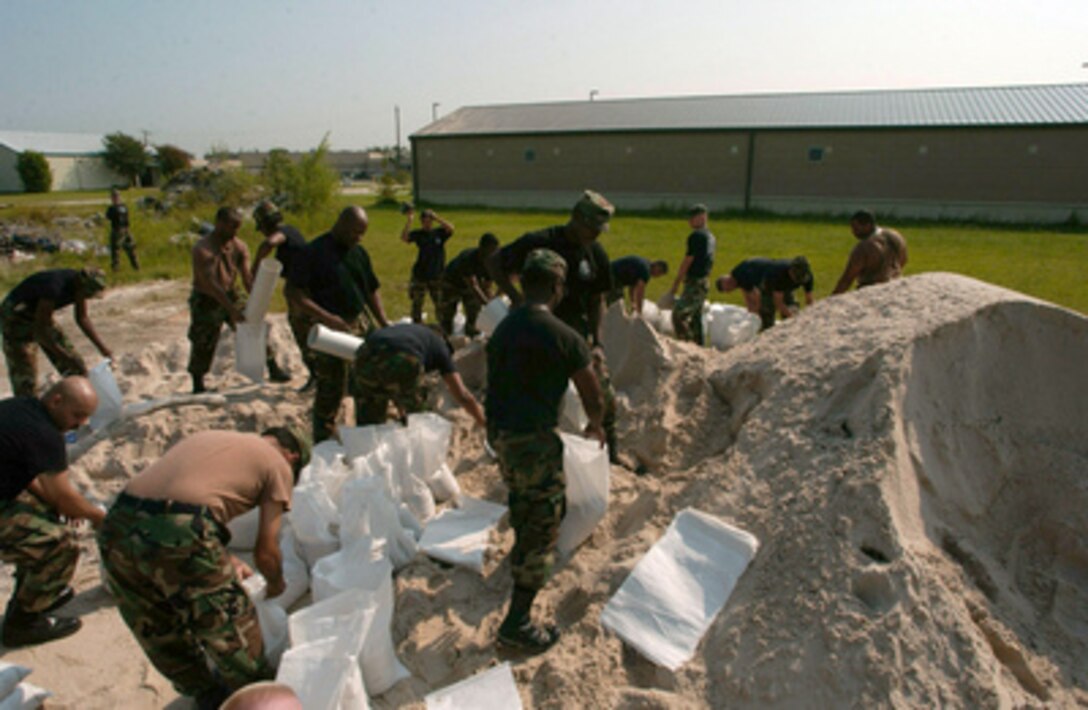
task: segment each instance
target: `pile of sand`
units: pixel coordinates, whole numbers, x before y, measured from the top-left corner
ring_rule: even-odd
[[[372,703],[378,708],[417,704],[425,694],[509,658],[527,707],[726,707],[879,705],[1064,706],[1088,703],[1088,420],[1088,379],[1082,375],[1088,341],[1088,319],[973,279],[933,273],[825,301],[745,345],[721,354],[657,337],[644,324],[609,313],[606,348],[619,395],[621,445],[651,469],[644,477],[613,467],[610,512],[594,534],[540,595],[543,610],[556,618],[565,635],[557,647],[537,658],[498,655],[492,643],[511,586],[505,556],[513,539],[509,529],[482,576],[420,557],[398,573],[394,637],[400,658],[414,675]],[[688,505],[721,517],[757,535],[762,548],[690,663],[674,674],[656,667],[600,627],[603,605],[677,512]],[[69,639],[4,656],[36,668],[31,680],[58,693],[54,707],[162,707],[177,697],[139,652],[98,583],[95,551],[88,545],[73,609],[88,627]],[[74,475],[94,493],[107,496],[184,434],[208,427],[254,429],[280,419],[306,421],[308,401],[282,385],[257,388],[225,373],[210,382],[226,387],[223,405],[163,410],[126,424],[76,462]],[[167,338],[125,350],[119,376],[128,398],[186,391],[184,318]],[[441,398],[439,405],[456,423],[450,462],[466,492],[503,503],[504,488],[468,419]],[[301,376],[301,368],[281,320],[275,322],[273,342]],[[461,358],[470,382],[482,380],[480,355],[468,350]]]

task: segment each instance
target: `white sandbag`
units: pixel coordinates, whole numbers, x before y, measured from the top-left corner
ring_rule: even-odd
[[[482,572],[485,554],[489,546],[491,533],[508,509],[504,506],[478,499],[465,497],[460,508],[446,510],[428,521],[419,544],[421,550],[430,556],[449,563],[468,567],[478,572]]]
[[[369,708],[365,687],[356,657],[338,652],[336,639],[327,639],[291,648],[284,653],[275,680],[292,688],[300,700],[301,706],[307,710],[357,710]]]
[[[711,515],[689,508],[680,512],[670,524],[663,537],[646,553],[602,611],[601,622],[654,663],[674,671],[692,658],[703,635],[730,596],[737,582],[758,550],[759,542],[754,536]]]
[[[403,427],[398,427],[383,434],[384,447],[380,451],[386,458],[394,473],[396,481],[394,490],[420,523],[424,522],[435,514],[435,503],[434,496],[427,484],[415,473],[414,448],[412,438],[408,430]]]
[[[498,296],[487,303],[487,305],[482,309],[477,317],[476,326],[478,330],[489,336],[493,333],[498,324],[505,318],[509,311],[509,304],[504,296]]]
[[[264,647],[263,652],[266,659],[274,667],[278,666],[280,659],[288,644],[288,616],[284,609],[266,598],[267,588],[267,580],[259,573],[255,573],[241,583],[256,609]]]
[[[652,300],[644,299],[642,308],[641,317],[655,329],[659,328],[661,312],[657,305]]]
[[[230,533],[230,540],[228,544],[228,549],[236,551],[250,551],[255,548],[259,526],[260,507],[256,507],[234,518],[227,523],[227,527]]]
[[[327,439],[320,442],[314,446],[311,452],[311,464],[307,465],[307,469],[320,459],[327,463],[335,460],[338,456],[342,457],[346,456],[346,449],[344,445],[334,439]],[[300,472],[300,482],[302,478],[302,474]]]
[[[428,694],[425,698],[426,710],[476,710],[482,708],[492,708],[504,710],[519,710],[523,707],[509,661],[503,663],[459,682]]]
[[[337,531],[339,522],[337,509],[322,485],[315,482],[308,482],[297,485],[293,492],[292,509],[287,513],[304,560],[311,567],[320,559],[336,551],[339,546]]]
[[[370,591],[360,588],[352,588],[299,610],[290,615],[288,624],[291,647],[296,647],[317,641],[328,639],[336,639],[338,652],[347,655],[358,655],[361,651],[377,610],[376,598]]]
[[[324,459],[317,462],[312,469],[310,479],[323,487],[331,501],[339,500],[340,489],[352,474],[352,468],[346,462],[343,456],[336,456],[330,460]]]
[[[413,531],[405,528],[401,523],[397,505],[388,494],[384,481],[376,476],[365,476],[350,481],[343,487],[340,501],[341,521],[340,534],[341,544],[345,547],[363,538],[369,538],[382,543],[395,569],[401,568],[413,559],[417,552],[417,539]],[[357,464],[366,459],[356,459]]]
[[[288,521],[284,521],[281,528],[279,540],[281,555],[281,568],[285,586],[284,591],[268,601],[288,611],[309,589],[310,583],[310,576],[308,567],[298,551],[292,528]],[[257,569],[252,551],[234,550],[233,554],[250,566],[253,571]]]
[[[452,431],[452,423],[441,415],[431,412],[409,414],[407,422],[408,429],[413,445],[413,459],[415,466],[415,472],[422,480],[427,481],[446,463]]]
[[[123,410],[122,403],[122,395],[110,366],[110,359],[105,359],[88,371],[88,377],[98,397],[98,405],[88,422],[92,430],[99,432],[121,416]]]
[[[263,383],[267,356],[267,339],[268,325],[263,321],[238,323],[235,328],[235,350],[236,360],[235,369],[255,383]]]
[[[464,335],[466,322],[466,318],[459,303],[459,305],[453,320],[453,335]]]
[[[610,483],[610,469],[607,449],[596,440],[560,432],[563,445],[563,468],[566,481],[566,497],[567,509],[559,530],[558,551],[561,556],[567,556],[591,535],[594,529],[606,514]]]
[[[351,334],[331,329],[319,324],[315,324],[308,333],[307,340],[307,345],[310,349],[348,361],[353,361],[360,346],[364,343],[363,339]]]
[[[753,339],[758,335],[761,325],[759,317],[738,306],[726,304],[713,304],[710,309],[706,331],[711,345],[720,350],[725,350]]]
[[[456,505],[460,505],[462,498],[462,493],[459,483],[447,464],[444,463],[425,480],[437,503],[451,501]]]
[[[373,453],[382,444],[387,433],[401,427],[395,423],[384,423],[382,424],[361,426],[357,427],[338,427],[338,433],[344,446],[346,457],[350,460]]]
[[[663,308],[660,311],[657,326],[657,331],[665,335],[674,336],[675,334],[675,330],[672,321],[672,310]]]
[[[0,699],[6,698],[15,688],[19,683],[31,673],[31,670],[27,667],[2,661],[0,661]]]
[[[0,710],[34,710],[41,707],[47,698],[51,697],[52,693],[35,685],[23,681],[15,687],[9,694],[0,701]]]
[[[573,382],[568,381],[568,387],[560,404],[559,428],[564,431],[580,435],[588,424],[588,418],[584,410],[580,396]]]
[[[367,690],[376,695],[383,693],[400,680],[409,676],[408,672],[396,657],[391,631],[395,601],[394,597],[391,562],[384,556],[375,557],[375,551],[367,541],[360,541],[320,561],[313,571],[313,594],[315,601],[323,601],[351,588],[363,589],[372,594],[376,607],[374,619],[368,630],[361,659]]]
[[[245,322],[250,324],[263,322],[271,302],[277,281],[283,266],[281,262],[271,257],[265,257],[261,261],[250,293],[246,303],[244,312]]]

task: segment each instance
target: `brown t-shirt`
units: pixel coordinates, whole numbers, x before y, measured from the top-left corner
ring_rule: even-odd
[[[165,500],[207,506],[217,521],[225,524],[235,517],[266,502],[280,502],[289,510],[293,485],[292,470],[285,458],[269,441],[257,435],[223,431],[207,431],[192,435],[178,443],[161,458],[130,481],[124,491],[131,495],[152,500]]]
[[[193,289],[206,295],[213,295],[196,276],[197,265],[196,256],[198,251],[206,252],[211,255],[213,262],[210,277],[227,292],[232,291],[248,252],[246,244],[236,237],[231,239],[220,247],[215,244],[210,235],[202,238],[193,246],[193,268],[194,272]]]

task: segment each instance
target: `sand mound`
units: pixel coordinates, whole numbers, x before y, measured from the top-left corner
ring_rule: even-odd
[[[651,470],[645,477],[614,467],[610,511],[598,529],[541,594],[541,604],[565,632],[559,645],[538,659],[511,658],[523,700],[530,707],[1004,706],[1088,704],[1088,420],[1081,413],[1088,394],[1084,368],[1088,320],[1071,312],[963,277],[932,273],[822,302],[750,343],[721,354],[674,342],[612,311],[606,324],[607,351],[619,397],[621,444]],[[762,548],[692,661],[674,674],[653,666],[600,627],[599,614],[609,598],[679,509],[689,506],[720,516],[758,535]],[[513,534],[505,529],[499,554],[487,562],[482,576],[420,557],[398,573],[394,636],[399,656],[414,675],[372,703],[377,707],[416,706],[427,692],[468,676],[504,658],[492,645],[510,587],[506,558]],[[57,692],[72,707],[159,707],[174,697],[165,682],[146,666],[86,564],[75,611],[87,613],[88,630],[40,649],[6,654],[36,667],[34,681]],[[256,428],[278,418],[305,420],[308,402],[284,387],[255,388],[224,373],[224,406],[165,410],[128,423],[81,459],[74,468],[91,489],[106,496],[185,433],[208,427]],[[141,397],[185,390],[183,331],[122,361],[122,386]],[[456,423],[450,460],[466,493],[502,502],[505,494],[496,466],[483,455],[480,435],[441,397],[438,404]],[[481,355],[470,347],[460,355],[471,385],[483,381]],[[110,664],[143,664],[140,683],[114,682]],[[113,642],[126,655],[107,659],[96,649]],[[275,336],[296,359],[281,321]],[[76,687],[93,688],[90,705]]]

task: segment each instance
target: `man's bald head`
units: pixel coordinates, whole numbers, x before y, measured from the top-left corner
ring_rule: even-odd
[[[94,412],[98,405],[98,397],[89,379],[82,376],[70,376],[64,378],[50,388],[41,399],[55,425],[62,431],[73,430],[86,423]]]
[[[358,243],[367,230],[369,222],[366,211],[360,206],[347,206],[340,214],[332,230],[335,239],[341,246],[352,246]]]
[[[234,693],[221,705],[221,710],[304,710],[301,702],[295,692],[288,686],[282,683],[267,681],[262,681],[245,686]]]

